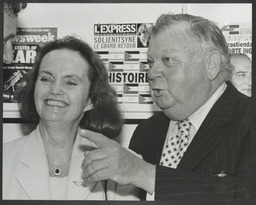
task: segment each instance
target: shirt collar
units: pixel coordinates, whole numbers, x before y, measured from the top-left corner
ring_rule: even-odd
[[[226,82],[223,82],[213,94],[203,105],[188,118],[189,120],[196,130],[198,130],[202,123],[213,106],[223,93],[225,90],[227,86]]]
[[[191,115],[188,119],[191,123],[195,129],[195,133],[198,130],[202,123],[213,106],[217,100],[218,100],[225,90],[227,86],[227,85],[224,81],[213,94],[200,108]],[[172,130],[175,126],[178,121],[171,120],[169,126],[169,130]]]

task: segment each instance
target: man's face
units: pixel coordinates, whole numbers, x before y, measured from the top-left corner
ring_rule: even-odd
[[[211,82],[208,78],[205,60],[204,59],[204,54],[196,55],[201,57],[196,57],[191,51],[194,46],[190,43],[192,40],[185,31],[186,25],[182,24],[174,26],[171,30],[167,30],[150,39],[148,54],[149,71],[148,74],[149,82],[151,90],[151,94],[154,101],[170,119],[177,120],[181,120],[188,117],[197,110],[200,106],[206,102],[210,95]]]
[[[232,57],[231,59],[231,63],[234,67],[234,69],[231,81],[236,88],[242,93],[250,97],[251,95],[251,85],[252,77],[251,72],[252,74],[251,67],[251,62],[250,60],[246,58],[236,57]]]
[[[3,54],[3,62],[9,64],[13,61],[13,54],[12,39],[15,37],[17,28],[17,16],[12,16],[8,15],[4,10],[4,31]]]

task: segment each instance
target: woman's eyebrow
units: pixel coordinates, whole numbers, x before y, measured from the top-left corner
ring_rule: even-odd
[[[44,73],[52,76],[52,73],[48,71],[43,70],[39,72],[39,74]]]
[[[68,74],[70,75],[65,75],[64,78],[76,78],[81,81],[83,80],[80,78],[81,77],[75,74]]]

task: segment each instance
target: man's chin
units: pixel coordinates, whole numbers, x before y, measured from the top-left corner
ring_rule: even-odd
[[[172,106],[168,106],[158,103],[156,103],[157,105],[162,111],[170,109]]]
[[[169,119],[177,121],[179,120],[179,116],[177,116],[169,109],[165,109],[161,111],[163,111],[163,112]]]
[[[188,116],[188,114],[184,112],[180,111],[182,110],[176,110],[178,109],[173,107],[175,106],[173,106],[163,109],[161,109],[166,116],[170,119],[176,121],[183,120],[187,118]]]
[[[171,100],[167,98],[165,98],[161,96],[162,97],[155,97],[155,98],[154,100],[157,105],[160,109],[164,111],[164,110],[169,109],[171,109],[173,106],[174,108],[174,106],[176,102],[173,100]]]
[[[251,97],[251,90],[249,89],[243,89],[245,90],[241,90],[241,92],[249,97]]]

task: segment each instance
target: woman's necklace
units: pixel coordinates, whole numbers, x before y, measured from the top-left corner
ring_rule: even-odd
[[[49,173],[50,178],[51,177],[64,177],[68,176],[72,152],[74,144],[72,142],[69,146],[64,149],[63,145],[61,149],[58,149],[57,147],[50,145],[48,140],[48,144],[44,137],[42,137],[45,147],[45,149],[47,157]],[[50,148],[51,146],[51,150]]]
[[[66,157],[62,158],[66,160],[61,160],[62,162],[61,164],[53,163],[53,158],[47,154],[47,158],[49,170],[49,176],[52,177],[63,177],[68,176],[70,164],[72,152],[73,144],[65,154],[65,156]],[[55,157],[57,156],[55,155],[54,155]],[[46,149],[47,151],[47,148]]]
[[[63,163],[59,165],[56,165],[52,163],[48,160],[49,170],[49,176],[52,177],[63,177],[68,176],[70,164],[70,158],[68,161]]]

